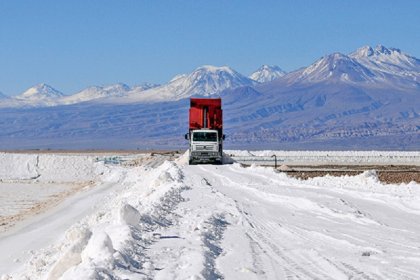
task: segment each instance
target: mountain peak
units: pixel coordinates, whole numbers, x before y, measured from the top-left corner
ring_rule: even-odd
[[[219,66],[207,65],[203,65],[194,70],[193,73],[195,72],[199,72],[216,73],[225,72],[230,74],[233,75],[237,73],[236,71],[231,68],[227,66]]]
[[[373,55],[374,54],[374,50],[369,46],[363,46],[355,51],[355,52],[351,54],[356,57],[368,57]]]
[[[232,88],[240,86],[249,85],[253,85],[254,82],[231,68],[227,66],[221,66],[221,67],[209,65],[205,65],[200,67],[195,70],[190,74],[184,78],[184,85],[188,85],[188,87],[193,91],[190,93],[197,95],[210,95],[221,91],[227,88]]]
[[[200,95],[209,96],[217,93],[227,88],[233,88],[248,85],[253,85],[255,82],[242,75],[228,66],[222,66],[204,65],[196,69],[191,73],[173,81],[171,85],[183,92],[180,96],[187,97],[194,95]]]
[[[58,98],[64,96],[64,94],[50,86],[50,85],[44,83],[40,83],[30,88],[23,93],[17,96],[16,98],[21,99],[29,99],[33,100],[44,99],[53,99]]]
[[[317,81],[330,80],[338,80],[350,82],[355,82],[370,81],[374,74],[368,69],[359,63],[354,59],[348,56],[338,52],[328,55],[323,57],[305,69],[304,69],[299,78],[299,80],[313,82]]]
[[[375,54],[382,54],[389,55],[393,52],[392,51],[384,46],[379,44],[375,48]]]
[[[363,47],[348,55],[364,66],[374,71],[379,75],[388,75],[399,76],[416,82],[420,76],[420,60],[404,53],[400,49],[394,48],[388,48],[382,45],[378,45],[373,49],[370,47]]]
[[[211,96],[216,95],[228,88],[235,88],[243,86],[251,86],[256,84],[256,82],[242,75],[233,69],[227,66],[222,66],[204,65],[197,68],[189,74],[178,75],[173,78],[168,84],[148,90],[139,93],[137,100],[155,101],[164,100],[177,100],[194,96]],[[136,98],[133,95],[132,98]]]
[[[358,49],[354,52],[350,54],[351,57],[356,58],[370,57],[377,56],[391,56],[400,55],[402,54],[400,49],[394,48],[388,48],[380,44],[373,48],[369,46],[364,46]]]
[[[278,66],[274,65],[263,65],[259,68],[248,77],[260,83],[262,83],[269,82],[274,80],[285,75],[287,73]]]
[[[104,86],[92,86],[85,89],[77,93],[67,97],[63,98],[62,103],[65,104],[70,104],[95,100],[101,100],[114,97],[121,97],[126,95],[131,89],[129,86],[123,83],[118,83]]]

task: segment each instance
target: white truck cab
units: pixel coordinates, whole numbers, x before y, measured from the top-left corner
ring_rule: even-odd
[[[192,130],[190,137],[190,148],[189,163],[191,164],[203,162],[213,162],[218,164],[222,163],[222,143],[223,139],[218,135],[218,130],[204,129],[200,129],[198,130]]]

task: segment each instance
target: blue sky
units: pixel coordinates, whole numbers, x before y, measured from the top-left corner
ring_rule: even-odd
[[[323,55],[335,52],[348,53],[364,45],[382,45],[400,48],[405,52],[420,58],[420,0],[403,1],[321,0],[260,1],[236,0],[183,0],[151,1],[141,0],[78,0],[58,1],[0,0],[0,92],[11,95],[20,93],[34,84],[45,82],[67,94],[73,93],[88,86],[122,82],[132,85],[144,82],[163,83],[180,73],[188,73],[203,64],[228,65],[240,72],[247,75],[263,64],[275,64],[288,71],[310,64]]]

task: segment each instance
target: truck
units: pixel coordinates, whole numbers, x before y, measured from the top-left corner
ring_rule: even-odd
[[[185,139],[189,140],[189,164],[206,163],[222,164],[223,154],[223,140],[225,139],[225,135],[223,135],[223,117],[221,105],[221,98],[190,98],[189,121],[189,132],[185,135]]]

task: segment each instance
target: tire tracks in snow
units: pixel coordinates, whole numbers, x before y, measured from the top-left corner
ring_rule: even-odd
[[[339,278],[347,279],[353,277],[360,279],[381,279],[381,276],[369,270],[365,272],[351,265],[351,257],[344,257],[344,261],[338,261],[336,257],[327,257],[322,250],[317,249],[329,243],[339,241],[338,245],[348,247],[351,251],[360,250],[361,246],[342,241],[328,234],[328,231],[320,235],[312,230],[304,224],[288,224],[289,217],[279,220],[280,224],[272,226],[269,220],[260,219],[265,216],[255,217],[247,213],[253,213],[257,211],[243,209],[252,208],[253,203],[264,209],[266,203],[275,204],[275,201],[264,201],[265,195],[256,195],[256,191],[263,192],[268,189],[272,191],[273,180],[271,176],[260,174],[246,174],[244,169],[235,170],[236,167],[227,167],[226,174],[222,172],[212,172],[206,167],[201,167],[202,174],[210,181],[218,182],[218,190],[228,196],[235,194],[237,207],[249,226],[246,233],[250,238],[253,245],[258,249],[261,259],[269,255],[272,263],[271,268],[266,266],[269,262],[265,262],[265,267],[258,270],[276,271],[277,267],[283,267],[283,278],[320,278],[324,279]],[[294,249],[292,245],[286,246],[279,240],[279,236],[285,236],[288,241],[294,243],[298,248]],[[286,207],[287,211],[291,213],[292,220],[294,215],[301,216],[303,211],[297,211],[293,208]],[[256,186],[262,186],[257,190],[245,184],[251,182]],[[239,182],[235,181],[235,175],[240,178]],[[309,215],[312,209],[306,209]],[[250,181],[245,177],[252,176]],[[259,181],[255,182],[257,176]]]
[[[276,231],[272,227],[268,228],[266,224],[260,220],[253,218],[248,212],[239,211],[244,214],[245,221],[247,221],[251,228],[247,230],[247,235],[250,239],[250,241],[259,252],[255,252],[260,255],[260,258],[269,258],[268,264],[269,263],[271,267],[264,267],[260,264],[258,270],[264,272],[265,278],[270,279],[273,277],[280,277],[277,273],[273,274],[269,274],[281,267],[283,277],[287,279],[302,278],[314,279],[319,277],[323,279],[328,279],[329,277],[327,274],[319,272],[317,273],[313,273],[306,268],[299,264],[299,260],[296,260],[292,257],[288,256],[289,252],[277,245],[273,240],[275,240]],[[227,176],[222,176],[219,172],[216,176],[220,177],[222,182],[229,182],[222,187],[231,186],[235,185],[237,187],[242,188],[241,184],[234,182]],[[239,203],[237,200],[236,202],[237,206]],[[237,208],[243,208],[243,205]],[[262,175],[261,178],[266,179]],[[317,265],[313,265],[314,269]]]
[[[216,260],[223,252],[220,242],[223,238],[225,229],[229,226],[229,222],[227,222],[223,208],[219,209],[212,207],[216,204],[220,205],[224,204],[221,194],[217,193],[205,178],[196,176],[190,174],[186,174],[183,181],[186,190],[181,194],[184,200],[173,209],[174,217],[178,217],[172,221],[171,226],[160,229],[161,238],[154,243],[151,247],[150,252],[153,252],[150,256],[152,262],[157,269],[153,276],[154,279],[185,279],[191,277],[201,279],[224,279],[224,275],[218,270]],[[165,237],[175,237],[173,238],[163,238]]]

